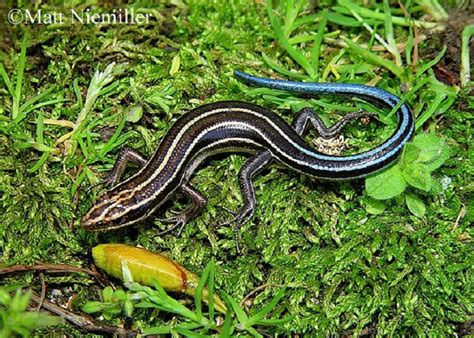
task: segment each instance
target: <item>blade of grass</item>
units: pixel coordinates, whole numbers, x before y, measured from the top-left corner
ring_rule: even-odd
[[[393,27],[392,16],[389,5],[387,0],[383,0],[383,7],[385,15],[384,22],[385,33],[385,37],[388,43],[389,48],[388,50],[395,58],[395,62],[397,66],[402,66],[401,56],[398,50],[394,35]]]
[[[398,110],[401,106],[403,104],[411,97],[417,92],[426,84],[430,82],[430,78],[424,78],[419,82],[412,88],[410,89],[408,93],[407,93],[401,97],[400,102],[396,104],[390,112],[386,115],[384,119],[388,119],[392,117]]]
[[[105,156],[108,152],[114,148],[113,146],[115,142],[116,141],[125,125],[126,121],[126,115],[124,114],[120,122],[119,126],[115,129],[114,133],[110,139],[109,139],[105,145],[99,152],[102,156]]]
[[[413,26],[409,26],[409,31],[406,43],[405,52],[406,64],[408,65],[412,65],[412,59],[411,57],[412,51],[414,47],[414,39]]]
[[[293,59],[296,62],[307,72],[311,79],[315,79],[315,74],[313,69],[308,61],[303,54],[292,46],[288,39],[283,32],[278,18],[274,15],[271,0],[267,0],[267,12],[270,19],[271,24],[275,34],[275,36],[280,44]]]
[[[214,305],[214,294],[215,274],[215,265],[214,258],[212,258],[210,263],[209,264],[211,265],[209,270],[208,287],[209,299],[208,303],[209,313],[209,318],[212,323],[214,320],[214,312],[215,314]]]
[[[13,99],[15,95],[14,89],[13,91],[13,86],[7,73],[2,63],[0,63],[0,74],[8,90],[8,91],[12,97]]]
[[[80,88],[78,84],[78,79],[76,78],[73,82],[73,89],[78,103],[81,110],[82,110],[83,106],[82,94],[81,93]]]
[[[14,144],[16,148],[20,149],[24,149],[33,148],[41,152],[50,152],[54,150],[55,149],[44,144],[40,144],[36,142],[30,141],[28,142],[19,142]]]
[[[85,178],[86,177],[88,168],[86,166],[74,182],[71,188],[71,196],[74,196],[78,188],[81,184],[82,182]]]
[[[296,18],[291,27],[292,32],[293,31],[297,28],[303,25],[311,23],[311,24],[315,23],[320,20],[320,13],[316,13],[316,14],[307,15]]]
[[[44,119],[44,124],[52,125],[56,125],[72,129],[73,127],[74,129],[74,123],[70,121],[66,120],[45,119]]]
[[[226,314],[225,317],[224,322],[221,329],[219,336],[219,337],[223,338],[230,337],[233,331],[232,320],[232,313],[229,309]]]
[[[38,114],[36,132],[36,142],[41,145],[44,145],[44,115],[43,111],[40,110]],[[51,151],[46,151],[44,152],[43,152],[40,158],[35,164],[33,167],[27,169],[27,171],[31,173],[36,171],[43,166],[49,156],[50,152]]]
[[[300,80],[307,79],[307,76],[302,74],[296,73],[288,70],[274,62],[264,53],[262,53],[262,56],[265,62],[273,69],[279,73],[288,77],[294,78]]]
[[[20,107],[20,111],[25,111],[25,110],[36,102],[39,101],[51,93],[54,88],[54,84],[53,86],[51,86],[38,95],[35,96],[28,100]]]
[[[48,158],[50,154],[50,151],[47,151],[43,152],[40,158],[35,164],[33,167],[27,169],[27,171],[31,173],[35,172],[41,168],[44,164]]]
[[[311,64],[315,72],[315,81],[319,81],[319,58],[321,46],[322,41],[324,36],[324,32],[327,24],[327,11],[323,11],[316,36],[311,52]]]
[[[349,9],[350,13],[354,16],[357,21],[361,23],[361,24],[366,30],[370,32],[371,36],[371,40],[370,40],[367,48],[370,52],[370,49],[373,44],[373,39],[376,39],[388,52],[390,49],[390,47],[386,41],[377,33],[375,29],[374,29],[368,24],[366,19],[362,18],[359,14],[351,9]],[[374,27],[378,26],[375,22]]]
[[[350,0],[338,0],[338,4],[350,10],[354,11],[364,18],[370,18],[378,20],[383,23],[385,19],[385,14],[380,12],[375,11],[362,7],[358,5],[354,2]],[[394,25],[409,26],[414,25],[414,26],[426,29],[436,29],[440,30],[444,29],[444,25],[437,22],[431,22],[416,20],[412,20],[402,17],[392,16],[392,21]],[[337,9],[335,6],[333,9]]]
[[[16,123],[24,119],[29,112],[34,110],[48,105],[52,105],[58,103],[70,101],[69,99],[65,98],[57,98],[59,99],[55,99],[47,101],[41,102],[24,110],[23,112],[20,107],[21,113],[21,114],[15,121]]]
[[[104,161],[105,159],[105,157],[101,155],[100,154],[93,145],[92,136],[92,135],[89,129],[86,129],[85,135],[86,135],[87,146],[89,151],[89,154],[93,154],[94,156],[94,158],[88,158],[87,160],[87,164],[89,164],[93,163],[97,160]]]
[[[196,288],[194,298],[195,305],[196,309],[195,311],[199,320],[201,320],[202,316],[202,298],[203,292],[205,285],[208,280],[210,272],[212,259],[207,265],[202,274],[197,287]],[[211,299],[210,297],[209,302]]]
[[[294,1],[295,0],[287,0],[286,3],[286,10],[284,23],[283,30],[285,36],[288,37],[291,35],[292,29],[291,30],[292,25],[298,14],[299,9],[298,6],[299,2],[300,1],[296,0],[297,2],[296,7]]]
[[[20,102],[23,77],[25,67],[26,59],[26,51],[28,40],[28,36],[26,33],[23,38],[21,48],[18,66],[17,68],[17,72],[15,92],[12,111],[12,119],[15,120],[20,114],[20,107],[19,102]]]
[[[273,310],[283,296],[285,295],[286,289],[287,288],[283,287],[277,293],[267,305],[266,305],[259,311],[249,319],[248,324],[249,325],[251,326],[255,324],[271,311]]]
[[[154,335],[169,334],[172,332],[172,328],[171,328],[167,326],[156,326],[154,327],[144,328],[142,332],[142,334],[146,336],[150,335]]]
[[[88,158],[89,155],[88,148],[86,145],[86,144],[83,139],[84,138],[76,138],[77,141],[81,150],[83,153],[84,158]]]
[[[239,322],[245,325],[245,324],[248,320],[248,317],[244,311],[237,302],[233,299],[226,293],[224,293],[224,297],[229,305],[231,305],[231,307],[236,315]]]
[[[448,19],[448,15],[444,9],[439,3],[437,0],[419,0],[420,5],[424,8],[425,11],[435,19],[438,20],[444,20]]]
[[[44,133],[44,114],[42,110],[40,110],[38,114],[37,122],[36,135],[36,141],[41,144],[45,143],[44,142],[43,131]]]
[[[331,71],[333,66],[339,61],[346,51],[344,50],[346,49],[341,49],[338,53],[331,58],[331,59],[327,64],[323,72],[323,74],[321,79],[324,83],[325,82]]]
[[[432,60],[424,64],[420,67],[416,73],[416,77],[420,77],[423,73],[430,69],[441,60],[447,50],[447,46],[445,45],[444,44],[442,51]]]
[[[294,36],[290,38],[289,39],[289,40],[291,44],[295,44],[313,41],[313,43],[317,35],[315,34],[302,34],[300,35]],[[339,36],[341,32],[340,30],[334,30],[323,35],[323,42],[325,40],[324,39],[335,38]]]
[[[185,328],[182,328],[178,326],[175,329],[177,333],[183,336],[183,337],[198,338],[209,338],[209,335],[199,334]]]
[[[417,130],[431,117],[436,113],[438,107],[441,103],[446,97],[446,94],[442,93],[438,93],[432,101],[429,107],[425,110],[423,114],[416,119],[415,128]]]
[[[367,50],[361,47],[348,38],[342,36],[343,39],[350,48],[359,54],[370,62],[374,63],[383,67],[389,70],[401,80],[403,81],[404,77],[403,68],[399,67],[394,63],[388,60],[386,60],[379,56],[374,54]]]
[[[460,76],[461,86],[466,86],[470,81],[471,74],[470,71],[470,49],[469,45],[471,36],[474,35],[474,25],[467,25],[463,30],[461,37],[461,63]]]

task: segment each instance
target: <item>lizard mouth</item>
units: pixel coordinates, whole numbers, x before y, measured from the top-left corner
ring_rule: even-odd
[[[84,217],[81,221],[81,226],[85,229],[89,231],[103,231],[115,229],[122,227],[123,227],[123,225],[112,222],[108,222],[106,223],[102,221],[94,221]]]

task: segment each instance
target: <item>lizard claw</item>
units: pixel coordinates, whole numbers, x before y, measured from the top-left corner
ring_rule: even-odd
[[[182,214],[178,214],[169,218],[163,219],[158,219],[161,223],[170,224],[172,224],[166,229],[158,232],[157,235],[161,236],[162,235],[169,233],[178,228],[177,236],[180,236],[184,227],[187,223],[187,218],[186,216]]]
[[[236,245],[236,250],[237,254],[241,254],[241,248],[239,236],[239,231],[240,227],[250,219],[253,215],[254,209],[250,207],[244,207],[238,212],[233,211],[223,207],[222,208],[233,215],[232,219],[228,221],[221,223],[217,224],[216,227],[226,226],[234,224],[233,230],[234,234],[234,238]]]

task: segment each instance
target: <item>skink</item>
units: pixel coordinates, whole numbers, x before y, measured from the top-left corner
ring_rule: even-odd
[[[414,132],[414,117],[408,106],[402,103],[397,111],[398,125],[391,137],[380,145],[368,151],[348,156],[333,156],[324,154],[313,149],[303,139],[309,127],[313,127],[324,139],[336,136],[347,122],[368,114],[363,112],[351,113],[329,128],[325,127],[320,118],[308,107],[299,112],[291,126],[275,113],[254,104],[236,101],[222,101],[201,106],[180,117],[167,133],[148,162],[139,152],[126,148],[120,151],[115,165],[106,180],[114,186],[98,199],[82,220],[82,225],[89,230],[108,230],[123,227],[142,221],[151,215],[178,190],[192,201],[182,213],[162,221],[171,224],[166,232],[178,228],[180,232],[188,221],[205,207],[207,199],[189,183],[191,175],[203,160],[214,154],[228,152],[247,152],[253,154],[240,170],[238,179],[244,200],[243,206],[227,224],[233,223],[238,252],[238,228],[250,219],[256,208],[255,192],[252,183],[252,176],[272,162],[280,163],[298,172],[321,179],[336,180],[345,180],[363,177],[384,168],[394,161]],[[311,83],[296,82],[256,77],[236,70],[234,76],[241,81],[252,86],[267,87],[304,95],[334,95],[360,98],[373,104],[392,109],[401,101],[398,97],[378,88],[357,84]],[[119,184],[120,179],[129,160],[142,167],[137,173]]]

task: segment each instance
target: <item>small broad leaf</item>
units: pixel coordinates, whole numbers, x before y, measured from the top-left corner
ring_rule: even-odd
[[[169,73],[172,76],[178,72],[180,67],[180,57],[178,53],[172,60],[171,67]]]
[[[114,292],[112,288],[113,287],[108,286],[103,289],[102,294],[105,303],[106,302],[111,302]]]
[[[134,105],[127,110],[126,114],[126,118],[127,122],[131,122],[134,123],[139,121],[143,114],[143,109],[141,105]]]
[[[411,143],[406,144],[403,150],[402,156],[400,161],[402,168],[406,165],[414,162],[418,160],[421,149],[416,145],[411,142]]]
[[[433,171],[440,167],[450,156],[450,151],[448,146],[444,142],[444,141],[433,134],[423,134],[415,136],[413,143],[421,149],[418,161],[424,164],[429,172]]]
[[[104,309],[104,306],[102,302],[94,301],[89,301],[91,302],[87,302],[82,308],[82,312],[83,311],[86,313],[93,313],[101,311]]]
[[[131,317],[133,313],[134,307],[133,302],[132,304],[131,300],[127,299],[124,304],[124,312],[127,317]]]
[[[426,211],[426,207],[423,201],[416,195],[412,193],[407,193],[405,196],[405,200],[408,208],[411,212],[411,213],[420,218],[424,216]]]
[[[404,179],[399,165],[395,164],[376,175],[371,176],[366,179],[365,184],[366,190],[370,197],[379,200],[383,200],[391,198],[396,196],[402,193],[406,189],[406,184]]]
[[[432,184],[432,180],[431,176],[429,172],[424,165],[417,163],[413,163],[406,165],[403,171],[403,176],[407,183],[417,188],[427,192],[431,189]]]
[[[124,301],[127,299],[127,295],[124,290],[120,289],[119,289],[115,291],[113,295],[115,299],[119,300]]]
[[[382,213],[383,213],[386,208],[386,207],[385,203],[380,200],[378,200],[371,198],[366,198],[364,201],[366,211],[371,214],[374,215],[378,215]]]
[[[169,334],[172,332],[172,328],[167,326],[158,326],[154,327],[144,328],[142,333],[146,336],[147,335],[152,335]]]
[[[10,309],[14,312],[20,312],[25,310],[29,303],[31,296],[32,292],[30,289],[23,293],[21,289],[18,289],[10,304]]]

